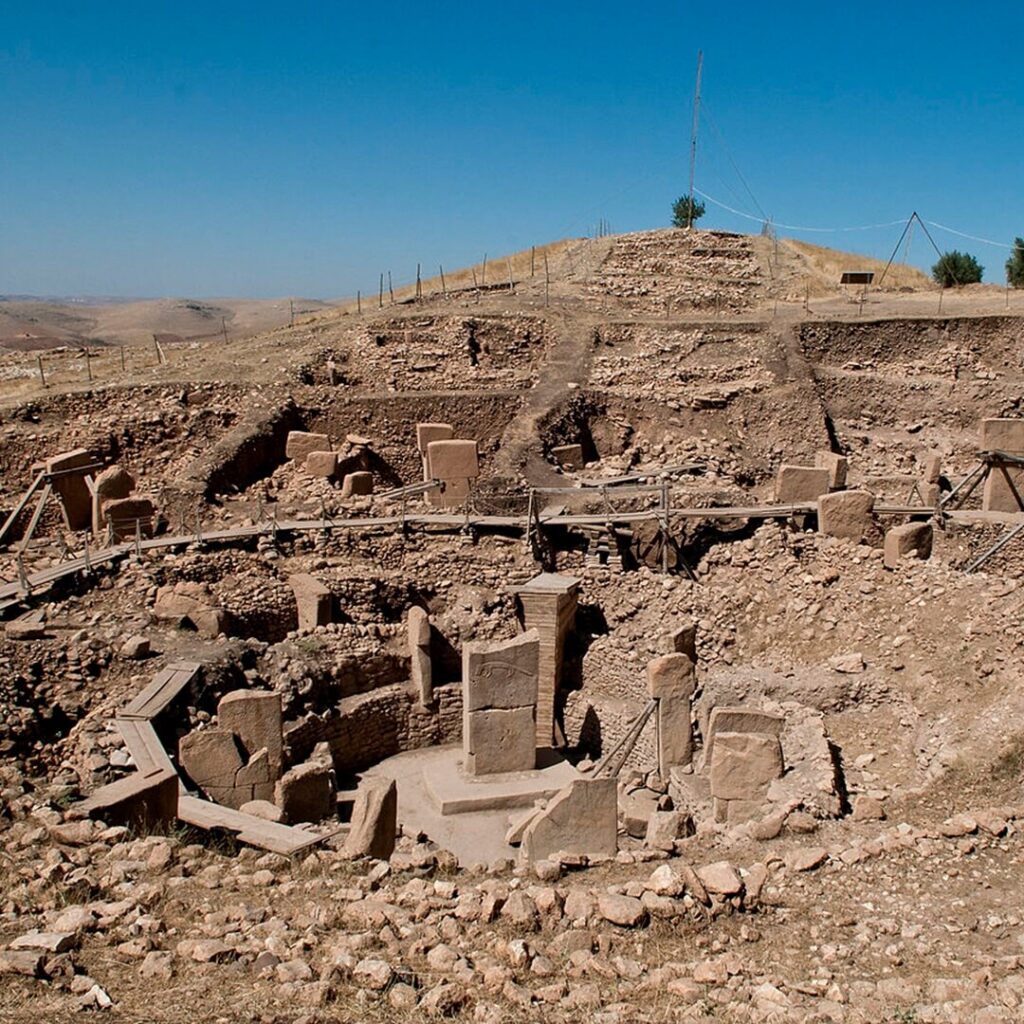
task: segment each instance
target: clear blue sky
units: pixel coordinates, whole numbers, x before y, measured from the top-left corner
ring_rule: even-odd
[[[687,182],[691,101],[697,48],[705,50],[704,95],[710,117],[702,126],[696,185],[732,207],[790,224],[841,228],[905,218],[916,208],[924,218],[1007,244],[1024,231],[1024,60],[1024,5],[1017,3],[705,3],[521,2],[513,4],[269,2],[30,3],[0,0],[0,293],[332,297],[372,290],[382,269],[407,282],[419,261],[431,272],[590,230],[603,216],[615,232],[662,226]],[[900,228],[839,234],[783,233],[887,258]],[[990,280],[1002,281],[1006,252],[934,230],[939,246],[976,252]],[[705,226],[758,231],[758,225],[709,205]],[[932,253],[918,230],[910,260],[929,265]],[[751,198],[730,164],[730,155],[749,186]]]

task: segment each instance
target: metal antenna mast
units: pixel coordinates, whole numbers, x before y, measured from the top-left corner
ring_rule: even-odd
[[[699,122],[700,93],[703,61],[702,50],[698,52],[695,92],[694,96],[689,183],[689,204],[687,218],[687,228],[692,229],[694,200],[694,186],[698,128]]]

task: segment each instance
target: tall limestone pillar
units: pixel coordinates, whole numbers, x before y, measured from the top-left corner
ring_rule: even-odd
[[[555,713],[561,678],[565,638],[574,625],[579,585],[579,579],[557,574],[542,573],[515,590],[522,602],[525,629],[536,629],[540,640],[536,721],[536,744],[538,748],[549,748],[555,744]]]

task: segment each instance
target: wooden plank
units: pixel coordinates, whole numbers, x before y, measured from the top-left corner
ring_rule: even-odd
[[[117,715],[121,718],[152,719],[171,703],[185,687],[191,683],[201,667],[197,662],[179,662],[169,665],[155,676],[153,680],[131,701]]]
[[[322,835],[265,820],[221,805],[186,795],[178,798],[178,817],[182,821],[207,830],[219,828],[236,833],[239,840],[250,845],[285,855],[291,855],[323,841],[341,830]]]
[[[151,723],[147,720],[115,718],[115,723],[139,771],[145,775],[158,770],[164,770],[177,773],[157,735]]]
[[[39,473],[8,517],[0,528],[0,541],[22,513],[33,495],[43,481],[46,475],[45,471]]]

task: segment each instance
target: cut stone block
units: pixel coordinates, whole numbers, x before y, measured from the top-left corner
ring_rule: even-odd
[[[531,706],[508,709],[494,709],[464,713],[464,766],[467,773],[474,776],[534,770],[536,763],[536,741],[535,708]]]
[[[1013,454],[1024,454],[1024,418],[986,418],[981,421],[981,450],[986,451],[1000,450]]]
[[[272,692],[253,690],[237,690],[226,694],[218,703],[218,719],[220,728],[234,733],[239,739],[247,755],[251,756],[265,747],[271,769],[271,777],[274,781],[280,776],[283,757],[282,708],[280,695]]]
[[[243,801],[240,794],[236,797],[235,790],[237,776],[244,763],[234,732],[221,728],[196,729],[179,740],[178,760],[182,769],[194,783],[212,799],[227,806],[238,807]]]
[[[248,762],[236,774],[236,788],[242,791],[241,795],[246,800],[272,800],[274,795],[275,779],[269,760],[267,749],[261,749],[251,756]]]
[[[286,823],[292,824],[300,822],[319,822],[335,812],[335,806],[331,767],[319,762],[305,762],[291,768],[278,779],[274,792],[274,802],[281,810]]]
[[[45,463],[46,472],[54,475],[52,483],[54,493],[59,500],[67,527],[71,530],[90,529],[92,522],[92,496],[85,479],[85,467],[94,461],[87,449],[77,449],[48,458]]]
[[[874,495],[865,490],[849,490],[822,495],[818,500],[818,531],[826,535],[858,542],[866,539],[872,534],[874,527],[873,511],[874,505]]]
[[[535,706],[537,701],[540,636],[535,628],[510,640],[490,642],[466,642],[463,651],[463,705],[467,712],[489,709],[509,709]]]
[[[583,469],[585,464],[582,445],[577,444],[569,444],[551,448],[551,456],[559,465],[571,470]]]
[[[792,465],[782,465],[778,471],[775,489],[775,498],[778,503],[784,504],[816,501],[821,496],[829,492],[831,477],[830,469]]]
[[[617,782],[614,778],[577,779],[560,791],[523,831],[521,848],[523,856],[529,862],[546,859],[559,852],[589,856],[614,855],[617,851]]]
[[[310,630],[316,627],[329,624],[332,620],[333,599],[330,589],[310,574],[296,574],[289,577],[288,581],[296,598],[298,630]]]
[[[388,859],[394,851],[397,832],[397,786],[393,779],[370,779],[363,782],[357,790],[353,808],[350,832],[343,849],[349,857],[367,856],[382,860]]]
[[[725,800],[756,800],[765,795],[771,782],[783,774],[783,761],[781,743],[777,736],[753,733],[720,732],[716,734],[713,755],[710,766],[710,780],[712,797]]]
[[[141,497],[129,497],[105,501],[101,504],[101,530],[105,530],[108,524],[111,526],[114,540],[118,542],[136,537],[137,533],[144,538],[152,537],[155,531],[156,521],[156,507],[150,499]]]
[[[243,804],[239,809],[243,813],[248,814],[271,822],[284,823],[284,816],[282,811],[278,806],[268,799],[254,799]]]
[[[306,472],[315,477],[328,478],[333,477],[337,471],[338,461],[338,454],[333,451],[313,451],[306,457],[304,465]]]
[[[686,655],[695,664],[697,660],[696,647],[697,628],[695,623],[689,622],[671,631],[663,640],[663,648],[666,653],[678,653]]]
[[[471,490],[471,481],[467,479],[443,480],[440,486],[427,493],[432,504],[441,507],[451,507],[464,504],[469,497]]]
[[[345,475],[342,485],[341,497],[346,498],[354,496],[373,495],[373,478],[372,473],[364,471],[357,471]]]
[[[884,566],[889,569],[894,569],[902,558],[912,554],[921,559],[930,558],[933,540],[933,526],[929,523],[908,523],[891,529],[886,532],[884,543]]]
[[[417,448],[422,455],[426,456],[428,445],[433,442],[451,440],[454,436],[454,429],[450,424],[440,423],[417,423],[416,430]]]
[[[715,739],[718,732],[753,733],[781,736],[785,723],[783,716],[774,713],[741,707],[721,705],[712,709],[708,722],[704,759],[705,767],[710,767]]]
[[[427,449],[428,466],[431,478],[445,481],[476,479],[479,475],[479,462],[477,442],[473,440],[454,440],[433,441],[428,444]]]
[[[431,629],[429,618],[425,610],[418,606],[413,606],[409,612],[407,621],[408,647],[410,658],[410,678],[421,705],[427,706],[433,703],[432,666],[430,649]]]
[[[178,625],[192,625],[202,637],[211,638],[226,632],[228,621],[226,613],[213,604],[214,598],[208,587],[204,584],[182,581],[177,584],[159,587],[152,612],[158,620],[172,622]]]
[[[647,663],[647,683],[648,693],[651,698],[671,698],[688,700],[692,697],[696,687],[695,663],[684,653],[670,653],[653,659]]]
[[[1001,464],[992,465],[984,483],[982,497],[982,509],[986,511],[1017,512],[1024,510],[1024,468]]]
[[[286,443],[286,456],[300,464],[304,464],[308,456],[314,452],[329,451],[331,447],[329,437],[325,434],[300,431],[290,431],[287,436]]]
[[[93,482],[93,488],[96,496],[102,500],[112,500],[130,497],[135,486],[135,480],[129,472],[119,465],[111,465],[98,474]]]
[[[938,484],[941,476],[942,463],[941,454],[933,452],[928,454],[924,460],[922,477],[924,482],[928,484]]]
[[[827,469],[830,475],[830,490],[837,490],[845,487],[848,473],[848,461],[846,457],[830,451],[818,451],[815,456],[815,467]]]

